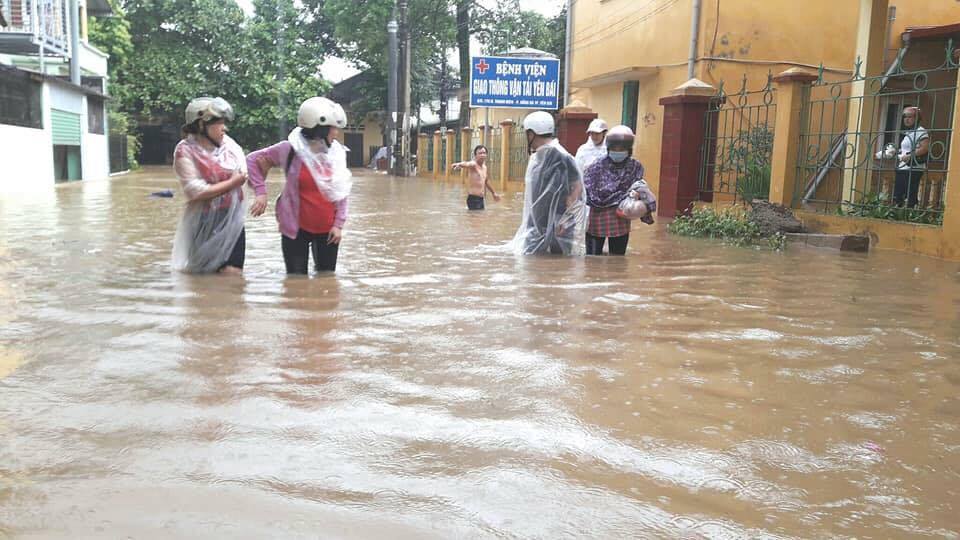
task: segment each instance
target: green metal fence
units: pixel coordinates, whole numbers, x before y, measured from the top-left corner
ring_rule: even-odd
[[[702,200],[712,200],[714,194],[724,194],[738,200],[767,199],[769,195],[773,141],[776,113],[776,93],[772,83],[772,74],[768,73],[764,87],[756,91],[747,91],[748,81],[745,74],[740,89],[736,94],[726,95],[722,81],[716,96],[710,102],[704,118],[705,139],[700,151],[699,181]]]
[[[441,133],[440,139],[441,143],[440,145],[439,168],[439,172],[443,172],[447,170],[446,156],[447,142],[447,138],[445,133]]]
[[[953,55],[953,40],[948,40],[943,54],[930,55],[901,53],[891,68],[882,76],[866,77],[861,75],[862,64],[858,59],[851,79],[840,81],[824,81],[822,68],[819,77],[806,91],[803,104],[794,205],[813,211],[940,225],[942,221],[957,80],[957,62]],[[926,155],[916,155],[923,150],[918,144],[913,155],[904,155],[900,150],[904,137],[923,138],[917,126],[923,127],[928,137]],[[920,107],[919,119],[910,127],[903,119],[904,112],[911,107]],[[924,63],[936,67],[915,67]]]
[[[525,132],[521,129],[515,128],[511,136],[509,155],[508,176],[508,180],[513,181],[523,181],[525,177],[526,169],[529,158],[529,154],[527,148],[527,141]]]
[[[434,172],[434,136],[426,137],[426,149],[427,159],[426,168],[428,172]]]
[[[501,128],[497,127],[490,130],[488,152],[488,176],[491,181],[500,181],[500,164],[502,160],[501,144],[502,142],[502,132]]]

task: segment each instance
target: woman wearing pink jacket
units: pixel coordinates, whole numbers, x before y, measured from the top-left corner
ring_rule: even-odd
[[[341,106],[324,97],[313,97],[303,102],[298,113],[298,127],[291,132],[287,140],[253,152],[247,156],[249,181],[257,196],[251,210],[253,216],[261,215],[266,207],[265,177],[271,167],[284,167],[286,183],[276,203],[276,214],[281,235],[281,243],[287,274],[307,274],[309,254],[312,250],[316,271],[335,271],[342,230],[348,216],[348,197],[352,184],[351,174],[346,164],[346,149],[335,139],[346,123],[346,116]]]

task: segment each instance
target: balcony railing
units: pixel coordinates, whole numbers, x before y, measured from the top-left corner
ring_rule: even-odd
[[[0,28],[0,52],[19,54],[38,51],[41,44],[47,52],[67,56],[69,55],[69,25],[67,4],[66,0],[0,0],[0,8],[8,25]]]

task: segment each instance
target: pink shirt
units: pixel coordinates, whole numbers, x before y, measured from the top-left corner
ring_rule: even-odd
[[[299,230],[301,197],[299,180],[302,162],[295,153],[286,176],[286,181],[282,192],[276,203],[276,215],[280,232],[289,238],[295,239]],[[257,163],[257,159],[264,156],[276,167],[282,167],[286,165],[289,153],[293,151],[291,145],[288,141],[283,141],[269,147],[250,153],[246,159],[248,171],[249,184],[257,195],[266,195],[265,179]],[[349,207],[347,197],[332,204],[336,211],[333,227],[342,228],[348,216]]]

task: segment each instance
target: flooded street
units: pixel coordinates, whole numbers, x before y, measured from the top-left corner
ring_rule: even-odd
[[[483,213],[466,213],[461,186],[370,175],[357,177],[336,275],[286,278],[272,204],[281,184],[270,183],[271,205],[265,217],[247,220],[247,257],[244,277],[182,276],[169,271],[171,243],[183,199],[169,168],[156,168],[108,181],[64,185],[40,194],[0,196],[0,537],[23,538],[926,538],[960,538],[960,265],[885,251],[866,256],[798,249],[779,254],[669,236],[663,227],[636,224],[626,258],[517,258],[492,248],[513,236],[523,197],[512,193]],[[174,199],[148,198],[151,191],[175,189]]]

